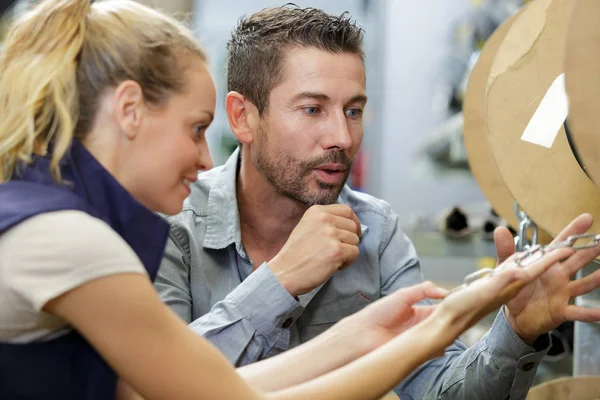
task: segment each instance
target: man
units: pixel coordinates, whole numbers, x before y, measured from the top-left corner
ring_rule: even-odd
[[[318,335],[339,320],[398,289],[423,281],[414,247],[399,227],[397,217],[386,202],[354,191],[344,185],[363,136],[362,114],[366,103],[362,32],[346,15],[332,17],[319,10],[283,7],[263,10],[241,20],[229,43],[227,112],[231,129],[241,145],[224,166],[200,175],[181,214],[168,220],[172,223],[171,237],[156,285],[163,300],[198,332],[217,346],[238,367],[277,354]],[[549,346],[548,332],[569,317],[566,310],[570,296],[597,286],[588,280],[573,290],[565,271],[550,271],[499,313],[489,333],[469,350],[459,342],[447,349],[445,355],[422,366],[395,390],[402,399],[422,398],[523,399],[533,379],[536,368]],[[496,233],[500,256],[514,252],[511,235],[506,230]],[[580,233],[589,228],[591,222],[585,218],[565,233]],[[578,269],[597,256],[586,254],[588,259],[579,258]]]

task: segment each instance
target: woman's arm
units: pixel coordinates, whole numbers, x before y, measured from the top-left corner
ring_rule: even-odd
[[[283,389],[309,380],[336,369],[381,346],[427,317],[435,310],[435,306],[414,306],[425,298],[440,299],[448,292],[429,282],[425,282],[418,285],[401,289],[388,296],[375,302],[358,312],[344,319],[317,337],[277,356],[239,368],[238,373],[254,386],[268,392]]]
[[[447,326],[445,321],[434,319],[429,319],[417,325],[381,347],[349,364],[310,381],[279,391],[268,396],[269,399],[303,399],[316,398],[325,400],[342,399],[348,400],[371,399],[378,399],[384,396],[421,364],[437,356],[443,355],[444,347],[438,337],[443,334]]]
[[[272,392],[299,384],[324,374],[348,363],[389,341],[403,331],[431,314],[436,306],[415,306],[414,304],[425,298],[441,298],[448,292],[428,282],[400,290],[391,295],[372,304],[348,318],[344,319],[327,331],[315,338],[280,355],[237,369],[239,374],[254,387],[266,392]],[[118,400],[141,400],[124,381],[120,381]]]
[[[214,346],[190,330],[187,325],[160,301],[149,279],[138,274],[120,274],[90,281],[52,300],[46,305],[45,310],[64,318],[88,340],[121,377],[146,399],[163,399],[167,400],[182,399],[261,399],[260,395],[249,386]]]
[[[367,380],[375,379],[371,386],[378,386],[378,394],[372,393],[358,397],[352,394],[358,375],[362,380],[369,375],[368,371],[357,372],[363,367],[356,365],[333,376],[309,383],[302,384],[284,392],[274,392],[265,397],[251,387],[210,343],[193,332],[159,300],[147,278],[136,274],[121,274],[90,281],[64,294],[48,303],[45,309],[69,321],[99,352],[124,380],[128,382],[146,399],[242,399],[324,399],[376,399],[391,389],[394,384],[427,358],[444,349],[437,341],[427,340],[417,347],[428,350],[410,351],[410,355],[398,356],[414,346],[412,335],[390,342],[394,354],[374,353],[383,355],[381,369],[390,368],[385,365],[393,361],[395,373],[389,377],[389,384],[380,385],[377,373]],[[269,377],[274,380],[287,373],[294,374],[293,362]],[[434,336],[431,323],[419,328]],[[371,357],[365,363],[379,363],[380,356]],[[319,362],[321,354],[312,353],[312,362]],[[419,332],[418,343],[423,337],[424,332]]]
[[[252,388],[214,347],[193,332],[159,300],[149,280],[141,275],[131,274],[114,275],[88,282],[54,299],[46,305],[45,310],[58,315],[68,321],[85,336],[114,369],[146,399],[253,399],[335,399],[358,400],[377,399],[390,390],[420,364],[442,352],[456,337],[490,310],[515,294],[521,286],[532,280],[533,274],[525,275],[529,271],[538,275],[555,262],[569,255],[567,248],[548,254],[529,268],[508,270],[497,276],[474,284],[467,289],[447,297],[428,318],[366,356],[313,380],[265,396]],[[285,369],[266,373],[270,379],[278,379],[282,375],[294,372],[295,361],[291,360]],[[321,354],[312,353],[313,361],[321,360]],[[312,360],[305,356],[305,363]]]

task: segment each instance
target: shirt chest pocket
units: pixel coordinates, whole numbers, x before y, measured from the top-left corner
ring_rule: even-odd
[[[299,335],[301,343],[309,340],[323,332],[343,318],[359,311],[369,304],[370,302],[362,293],[358,293],[349,297],[326,304],[313,307],[309,306],[298,320]]]

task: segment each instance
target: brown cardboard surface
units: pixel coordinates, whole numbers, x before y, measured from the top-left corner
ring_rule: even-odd
[[[506,34],[502,45],[503,51],[497,51],[490,70],[490,81],[494,80],[498,75],[502,74],[528,57],[535,48],[538,40],[546,25],[546,16],[549,8],[554,0],[536,0],[533,9],[526,12],[523,9],[519,17],[515,18],[511,27]]]
[[[463,136],[470,168],[481,190],[496,212],[503,218],[516,230],[518,229],[518,221],[514,211],[514,199],[507,187],[497,166],[491,150],[486,131],[486,126],[484,118],[485,105],[485,97],[488,79],[495,54],[513,23],[521,11],[499,26],[486,43],[471,74],[467,88],[463,107],[464,123]],[[550,235],[539,228],[538,237],[538,243],[548,244],[552,239]]]
[[[581,376],[579,377],[572,377],[562,378],[546,382],[531,388],[525,400],[596,400],[600,399],[600,376]]]
[[[588,174],[596,184],[600,186],[600,121],[600,79],[598,75],[600,70],[600,0],[579,0],[574,2],[568,26],[565,75],[567,92],[570,105],[568,121],[572,139],[580,159]]]
[[[492,66],[492,77],[487,89],[485,114],[491,148],[502,176],[509,190],[521,206],[540,227],[555,236],[578,215],[588,211],[595,219],[591,232],[600,232],[600,188],[594,185],[579,166],[571,150],[562,126],[550,149],[521,140],[521,136],[551,84],[564,70],[567,24],[572,4],[572,0],[537,0],[530,3],[516,19],[499,49]],[[506,56],[507,52],[514,55]]]

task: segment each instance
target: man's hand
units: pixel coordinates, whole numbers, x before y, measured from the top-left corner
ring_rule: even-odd
[[[600,254],[600,245],[592,248],[579,251],[567,259],[553,266],[532,283],[523,288],[519,294],[507,304],[505,309],[507,318],[515,332],[527,343],[531,345],[539,336],[554,329],[566,321],[600,321],[600,309],[586,308],[570,304],[571,299],[590,292],[600,286],[600,270],[584,278],[572,281],[571,278],[581,269],[587,265]],[[514,243],[511,233],[504,227],[496,229],[494,235],[499,262],[503,261],[514,252]],[[585,233],[592,225],[592,217],[588,214],[583,214],[571,222],[556,238],[553,243],[564,240],[571,235]]]
[[[307,210],[281,250],[272,260],[268,262],[268,266],[287,291],[293,296],[307,293],[324,282],[337,271],[348,266],[357,258],[359,253],[358,246],[361,233],[360,222],[350,207],[340,204],[322,206],[312,206]]]

